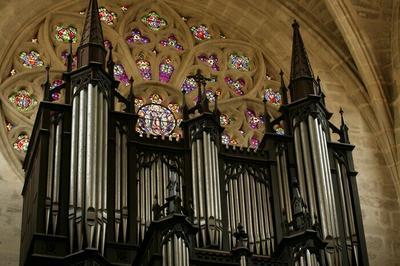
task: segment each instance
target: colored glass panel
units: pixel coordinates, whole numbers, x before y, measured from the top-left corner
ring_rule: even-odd
[[[141,18],[141,21],[148,27],[152,30],[154,31],[158,31],[166,27],[168,22],[157,13],[155,11],[151,11],[146,15]]]
[[[62,85],[63,81],[59,79],[57,80],[55,80],[51,83],[50,88],[51,90],[61,85]],[[57,101],[60,100],[60,95],[62,94],[58,91],[56,91],[51,94],[51,96],[53,101]]]
[[[250,110],[252,109],[247,109],[245,112],[246,117],[250,128],[254,129],[258,129],[263,122],[263,117],[261,116],[257,116],[255,112],[256,111]]]
[[[139,98],[135,98],[134,103],[137,108],[139,108],[144,105],[144,100],[142,98],[138,97]]]
[[[188,93],[198,88],[196,81],[192,78],[186,78],[183,83],[181,87],[181,89],[183,92]]]
[[[219,62],[217,55],[213,54],[212,54],[209,56],[206,55],[206,54],[202,54],[198,56],[198,59],[202,62],[206,63],[207,65],[211,67],[211,69],[215,71],[219,71],[220,70],[218,64],[218,60]]]
[[[29,143],[30,140],[28,135],[25,133],[23,133],[19,135],[16,140],[13,144],[13,148],[18,151],[20,152],[24,152],[26,153],[28,149]]]
[[[230,124],[232,120],[231,119],[228,115],[224,114],[221,114],[220,117],[220,122],[221,126],[225,126]]]
[[[5,120],[7,132],[11,131],[14,127],[15,125],[12,123],[6,120],[6,122]]]
[[[285,131],[283,127],[279,125],[278,126],[274,128],[276,134],[283,135],[285,134]]]
[[[149,98],[152,103],[155,104],[161,104],[163,101],[162,97],[158,94],[152,94]]]
[[[136,62],[136,64],[139,70],[140,74],[144,80],[150,80],[152,79],[151,66],[150,62],[144,59],[138,59]]]
[[[228,76],[224,78],[224,79],[229,88],[230,88],[234,91],[236,95],[240,96],[244,95],[244,91],[243,90],[245,85],[245,81],[244,80],[240,78],[236,80],[234,80],[229,76]]]
[[[256,138],[258,137],[254,136],[249,140],[249,147],[253,149],[257,149],[260,143],[260,141]]]
[[[170,47],[174,48],[179,51],[183,51],[184,50],[183,46],[179,43],[175,35],[173,34],[171,34],[168,38],[160,40],[160,44],[165,47]]]
[[[159,68],[159,80],[164,83],[170,82],[169,81],[174,71],[174,67],[169,58],[166,58],[160,63]]]
[[[10,103],[14,105],[19,111],[26,111],[31,110],[37,103],[37,101],[30,93],[24,89],[21,89],[16,92],[10,95],[8,99]]]
[[[164,136],[168,135],[172,133],[176,126],[176,121],[174,116],[171,110],[158,104],[149,104],[141,107],[138,112],[139,119],[138,120],[139,132],[144,133],[148,133],[154,135],[159,135]]]
[[[114,77],[121,82],[126,86],[130,85],[130,83],[128,75],[127,75],[125,70],[122,64],[115,64],[114,69]]]
[[[41,60],[40,55],[37,51],[32,50],[29,52],[21,52],[19,56],[20,60],[21,60],[24,67],[28,68],[39,67],[44,65],[43,61]]]
[[[280,93],[274,91],[270,88],[269,88],[265,90],[264,99],[268,102],[275,105],[280,105],[281,97]]]
[[[110,41],[106,39],[105,41],[104,39],[104,44],[105,48],[109,49],[110,48],[112,44],[111,41]]]
[[[104,7],[99,7],[99,14],[100,20],[105,22],[108,25],[114,25],[117,19],[117,14],[116,14],[112,11],[109,10]]]
[[[209,29],[204,25],[201,25],[197,26],[192,26],[190,29],[195,39],[200,41],[205,40],[211,39],[212,36],[211,35],[209,32]]]
[[[131,36],[130,36],[126,39],[128,43],[133,44],[146,44],[150,42],[150,39],[146,36],[143,35],[139,29],[135,28],[131,30]]]
[[[168,108],[174,112],[175,113],[180,113],[180,108],[179,104],[174,103],[170,103],[168,106]]]
[[[57,41],[64,42],[69,42],[72,40],[73,44],[77,42],[77,34],[78,36],[77,30],[78,29],[71,25],[69,26],[59,25],[57,26],[56,27],[56,31],[55,38]]]
[[[242,56],[239,55],[235,53],[234,54],[230,54],[229,58],[228,63],[229,68],[242,71],[249,71],[250,69],[250,59],[244,55]]]

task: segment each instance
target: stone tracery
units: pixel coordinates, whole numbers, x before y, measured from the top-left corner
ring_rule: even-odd
[[[180,108],[182,101],[181,91],[184,91],[187,105],[193,106],[197,100],[197,86],[193,80],[185,78],[200,69],[204,75],[212,78],[206,87],[206,93],[212,108],[215,100],[215,94],[219,94],[218,105],[222,113],[221,123],[226,129],[223,136],[223,144],[257,148],[264,125],[262,100],[266,92],[270,116],[274,117],[279,107],[278,81],[272,80],[270,75],[276,73],[259,50],[240,40],[231,40],[219,27],[200,18],[185,16],[184,12],[178,13],[163,4],[148,3],[144,5],[132,7],[118,6],[114,3],[107,3],[98,9],[103,23],[106,47],[114,46],[113,55],[116,64],[114,68],[114,76],[120,83],[119,90],[121,94],[127,96],[129,92],[129,78],[133,76],[134,82],[136,112],[146,110],[146,106],[151,107],[151,97],[156,94],[163,99],[162,107],[173,115],[177,125],[181,119]],[[34,120],[37,104],[43,97],[41,85],[44,79],[44,65],[51,65],[50,78],[53,87],[62,83],[61,74],[65,70],[70,40],[75,53],[82,29],[84,11],[71,7],[48,14],[44,20],[37,25],[37,32],[26,32],[25,43],[14,48],[16,55],[2,76],[7,78],[0,87],[4,125],[1,129],[8,136],[9,152],[15,158],[24,159],[24,149],[14,149],[16,143],[23,135],[26,143]],[[62,92],[51,95],[53,101],[63,101]],[[175,125],[171,136],[179,137],[180,129]],[[154,130],[138,130],[142,133],[152,133],[157,135]],[[76,55],[72,59],[76,68]],[[167,132],[160,129],[161,136]],[[25,84],[28,79],[33,81]]]

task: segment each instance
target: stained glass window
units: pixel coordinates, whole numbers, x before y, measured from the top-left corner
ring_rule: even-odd
[[[217,71],[219,71],[220,70],[218,64],[218,59],[217,55],[213,54],[212,54],[209,56],[206,55],[206,54],[202,54],[198,56],[198,59],[203,62],[210,66],[212,70]]]
[[[151,11],[146,15],[142,17],[141,21],[148,27],[152,30],[154,31],[158,31],[166,27],[168,22],[157,13],[155,11]]]
[[[254,110],[248,109],[245,111],[245,115],[246,117],[250,128],[254,129],[258,129],[263,123],[263,117],[261,116],[257,116]]]
[[[40,54],[36,51],[32,50],[29,52],[21,52],[19,56],[20,60],[21,60],[23,65],[27,68],[39,67],[45,65],[40,57]]]
[[[152,94],[149,98],[150,101],[154,104],[161,104],[163,101],[162,97],[158,94]]]
[[[135,99],[134,103],[137,108],[139,108],[144,105],[144,100],[142,98],[139,97],[135,98]]]
[[[165,47],[170,47],[174,48],[179,51],[183,51],[184,49],[183,47],[178,41],[174,34],[171,34],[168,38],[160,40],[160,44]]]
[[[200,41],[204,40],[208,40],[212,37],[210,33],[209,34],[209,29],[204,25],[200,25],[198,26],[193,26],[189,29],[191,30],[193,35],[195,38],[196,39]]]
[[[240,78],[235,81],[234,79],[229,76],[228,76],[224,78],[224,79],[229,88],[230,88],[234,91],[236,95],[240,96],[244,95],[244,91],[243,90],[245,85],[245,81],[244,80]]]
[[[18,151],[20,152],[24,152],[26,153],[28,149],[29,143],[29,136],[25,133],[21,133],[17,138],[13,145],[13,148]]]
[[[249,147],[253,149],[257,149],[260,143],[260,141],[256,138],[258,137],[254,136],[250,138],[249,143]]]
[[[127,75],[125,70],[122,64],[115,64],[114,69],[114,77],[121,82],[126,86],[130,85],[130,83],[128,75]]]
[[[104,39],[104,45],[106,49],[107,47],[107,49],[111,47],[112,44],[111,41],[106,39],[105,41]]]
[[[104,7],[99,7],[99,14],[100,20],[105,22],[108,25],[113,25],[117,18],[117,15],[112,11],[110,11]]]
[[[157,135],[166,136],[172,133],[176,126],[176,121],[174,116],[171,110],[158,104],[149,104],[141,107],[138,112],[139,117],[138,121],[139,133],[148,133],[153,135]]]
[[[221,126],[225,126],[230,124],[231,122],[231,118],[226,114],[221,114],[220,117],[220,122]]]
[[[181,87],[181,90],[185,92],[186,93],[188,93],[198,88],[197,84],[193,78],[186,78],[183,83]]]
[[[11,131],[14,127],[15,125],[12,123],[6,120],[6,122],[5,120],[7,132]]]
[[[166,58],[160,63],[159,68],[159,80],[164,83],[170,82],[169,81],[174,71],[174,67],[169,58]]]
[[[63,81],[59,79],[58,79],[56,80],[55,80],[51,83],[50,88],[51,90],[61,85],[62,85]],[[60,100],[60,93],[59,91],[57,92],[53,92],[51,95],[53,101],[57,101]]]
[[[174,103],[170,103],[168,106],[168,108],[174,112],[175,113],[180,113],[180,108],[179,104]]]
[[[276,126],[274,129],[276,134],[284,135],[285,133],[285,132],[284,128],[280,125]]]
[[[275,105],[280,105],[281,97],[280,93],[274,91],[270,88],[269,88],[265,90],[265,92],[264,97],[266,101]]]
[[[55,38],[57,41],[64,42],[69,42],[71,39],[73,43],[76,43],[77,41],[77,37],[78,33],[77,32],[77,28],[73,26],[69,25],[70,26],[68,26],[60,25],[56,26],[56,31]]]
[[[25,89],[23,88],[10,95],[8,99],[10,103],[14,105],[19,111],[28,111],[32,109],[37,103],[37,100]]]
[[[235,53],[231,54],[230,54],[229,58],[228,63],[229,68],[242,71],[249,71],[250,69],[250,59],[247,57],[243,55],[241,56]]]
[[[221,140],[222,144],[227,145],[237,145],[238,143],[236,139],[232,137],[230,137],[225,131],[221,136]]]
[[[131,30],[131,37],[130,35],[127,39],[127,42],[131,44],[146,44],[150,42],[150,39],[146,36],[142,35],[141,31],[139,29],[135,28]]]
[[[136,64],[139,70],[140,74],[144,80],[150,80],[152,79],[152,75],[150,62],[142,58],[141,58],[136,61]]]

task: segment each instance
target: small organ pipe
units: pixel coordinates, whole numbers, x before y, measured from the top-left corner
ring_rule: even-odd
[[[301,137],[303,154],[304,162],[305,162],[306,184],[307,194],[300,195],[305,199],[303,200],[307,200],[309,212],[311,217],[312,224],[316,223],[315,222],[316,201],[315,196],[314,183],[313,181],[314,175],[312,167],[312,156],[311,156],[309,139],[308,128],[305,121],[300,123],[301,133]]]
[[[103,126],[104,130],[103,141],[104,142],[103,147],[103,156],[102,187],[102,213],[103,211],[102,220],[103,218],[102,225],[102,236],[101,253],[104,254],[106,234],[107,222],[107,185],[108,155],[108,105],[107,96],[105,95],[101,98],[103,98]]]
[[[115,241],[119,243],[119,236],[121,217],[121,182],[121,149],[121,133],[119,128],[117,126],[116,131],[116,144],[115,165],[116,163],[115,172]]]
[[[53,191],[53,197],[52,195],[53,200],[52,213],[53,219],[52,223],[53,227],[53,234],[56,234],[57,224],[58,224],[59,206],[59,186],[60,182],[61,164],[61,158],[62,136],[62,120],[60,119],[57,124],[56,128],[55,145],[54,170]]]
[[[260,228],[259,223],[257,206],[256,191],[256,180],[253,178],[249,180],[251,186],[250,190],[251,198],[251,211],[253,216],[254,228],[254,238],[255,244],[256,254],[260,254],[260,239]]]
[[[72,111],[71,134],[71,160],[70,158],[71,163],[69,191],[69,212],[68,216],[69,220],[69,236],[70,252],[73,252],[75,229],[74,231],[75,219],[76,194],[76,188],[77,184],[76,181],[78,169],[77,168],[77,153],[78,137],[79,115],[78,113],[80,109],[79,107],[80,101],[79,99],[80,95],[78,94],[73,98]],[[73,90],[75,95],[77,90],[76,86]]]
[[[282,170],[283,174],[283,180],[284,194],[286,205],[286,210],[288,222],[291,222],[292,220],[292,212],[290,194],[290,189],[288,177],[286,167],[286,157],[284,153],[283,156],[281,163],[283,166]]]
[[[103,93],[99,91],[98,96],[98,115],[97,120],[99,131],[98,129],[97,152],[97,173],[96,177],[97,189],[97,198],[96,203],[97,217],[96,238],[97,238],[96,242],[96,246],[101,252],[101,247],[102,243],[101,239],[102,237],[101,232],[103,224],[102,206],[103,188],[103,181],[102,183],[103,175],[103,163],[104,165],[103,156],[103,152],[104,136],[103,132],[104,126],[104,114]]]
[[[49,230],[50,225],[50,221],[51,203],[52,200],[51,197],[53,182],[54,157],[54,123],[52,122],[50,123],[49,134],[49,140],[48,159],[49,163],[48,164],[47,174],[46,195],[46,208],[45,206],[46,212],[45,231],[47,235]]]
[[[300,193],[305,196],[305,187],[304,166],[304,162],[302,153],[300,129],[298,125],[297,125],[294,130],[294,142],[295,146],[296,162],[298,178],[299,185],[300,189]],[[296,125],[296,119],[294,119],[294,125]]]
[[[320,222],[324,239],[329,233],[331,231],[329,230],[330,226],[327,222],[326,205],[326,195],[324,195],[325,187],[323,181],[322,163],[320,149],[319,147],[320,143],[319,137],[317,129],[318,122],[310,116],[309,118],[310,134],[311,144],[312,150],[314,157],[314,164],[316,176],[316,182],[318,199],[319,209],[321,214],[320,217]]]

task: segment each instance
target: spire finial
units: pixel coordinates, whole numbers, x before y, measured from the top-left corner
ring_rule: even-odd
[[[89,65],[91,63],[99,64],[104,67],[106,51],[105,51],[103,35],[100,18],[99,17],[97,0],[89,0],[89,4],[86,11],[86,15],[84,27],[82,34],[81,42],[78,48],[77,54],[78,56],[78,68]]]
[[[280,84],[280,93],[282,97],[282,105],[287,105],[288,103],[287,87],[286,87],[283,76],[284,76],[284,73],[281,68],[279,75],[280,75],[281,86]]]
[[[44,83],[43,82],[42,86],[44,93],[44,97],[42,98],[46,101],[50,100],[50,96],[49,98],[50,92],[50,76],[49,78],[50,72],[50,65],[46,65],[45,69],[46,73],[46,79]]]
[[[341,118],[340,132],[341,130],[341,137],[339,141],[343,143],[350,143],[348,132],[349,129],[346,124],[344,120],[344,112],[341,106],[339,111]]]
[[[72,47],[73,41],[71,37],[69,40],[69,49],[67,59],[67,72],[71,72],[72,71],[73,59],[73,54],[72,49],[73,51]]]
[[[110,42],[109,49],[109,55],[107,63],[108,74],[109,73],[113,78],[114,74],[114,68],[115,64],[113,60],[113,47],[111,43]]]
[[[293,37],[292,52],[291,63],[290,84],[289,86],[291,94],[291,98],[292,102],[306,97],[311,94],[315,94],[315,85],[313,72],[308,57],[299,28],[301,28],[296,20],[292,23],[293,31]]]

